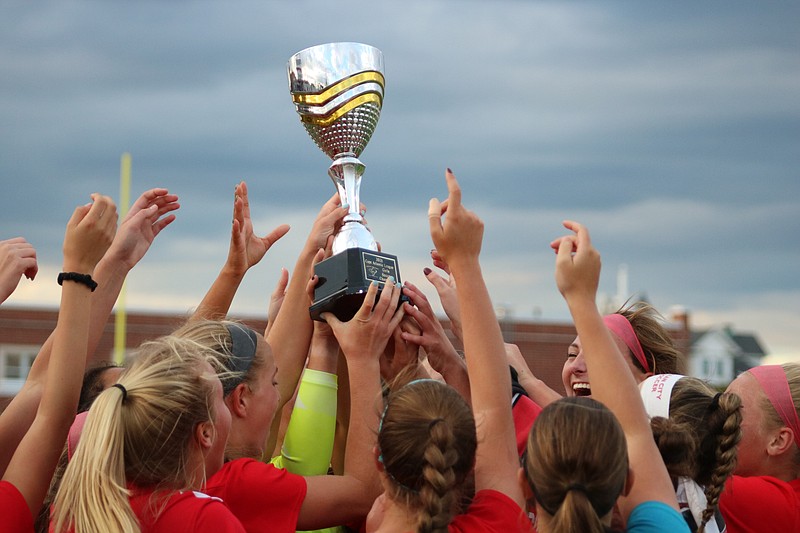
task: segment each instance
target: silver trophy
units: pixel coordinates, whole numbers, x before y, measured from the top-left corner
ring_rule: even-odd
[[[360,306],[366,291],[372,281],[383,283],[389,276],[400,282],[396,257],[378,251],[376,242],[360,213],[360,185],[365,166],[358,158],[371,138],[379,119],[383,101],[385,83],[382,52],[375,47],[358,43],[329,43],[308,48],[293,55],[288,62],[289,84],[293,102],[307,132],[321,150],[333,160],[328,170],[343,203],[349,205],[349,211],[333,242],[333,256],[317,265],[314,269],[320,280],[315,291],[315,300],[311,308],[312,317],[319,320],[321,312],[330,311],[342,320],[350,319]]]

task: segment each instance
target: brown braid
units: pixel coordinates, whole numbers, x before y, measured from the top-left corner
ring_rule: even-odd
[[[741,438],[741,400],[738,395],[731,393],[722,393],[718,399],[716,409],[709,414],[709,426],[721,429],[717,431],[711,431],[716,434],[715,467],[711,472],[710,481],[705,487],[705,495],[707,499],[707,506],[702,515],[702,521],[697,532],[704,533],[705,525],[713,517],[726,482],[735,469],[737,456],[736,448]]]
[[[467,477],[474,463],[477,439],[474,419],[470,408],[457,392],[447,385],[431,380],[416,380],[390,393],[378,434],[379,459],[391,484],[387,492],[389,497],[400,503],[417,516],[418,531],[447,531],[447,526],[458,508]]]
[[[455,495],[453,488],[456,478],[453,467],[459,456],[453,445],[453,433],[446,421],[438,417],[430,422],[430,439],[424,453],[423,482],[419,492],[422,506],[418,529],[422,533],[433,533],[446,532],[452,517],[454,507]]]

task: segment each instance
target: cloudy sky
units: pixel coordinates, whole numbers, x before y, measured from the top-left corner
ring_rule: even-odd
[[[386,2],[197,2],[8,1],[0,6],[0,216],[3,239],[23,235],[38,249],[41,275],[32,283],[24,279],[7,305],[57,305],[63,229],[73,209],[96,190],[118,198],[120,155],[129,151],[133,159],[132,197],[159,185],[181,196],[178,220],[167,229],[128,280],[128,306],[133,310],[186,311],[197,305],[226,257],[233,185],[247,179],[256,229],[261,234],[286,221],[293,229],[252,272],[237,297],[232,311],[246,315],[262,314],[281,267],[291,267],[317,210],[334,190],[326,173],[329,161],[305,134],[289,97],[285,63],[292,54],[311,45],[336,41],[366,42],[383,50],[387,83],[381,122],[361,158],[367,167],[361,191],[371,226],[385,251],[398,255],[402,276],[435,295],[422,274],[431,247],[426,215],[428,198],[445,195],[444,168],[451,167],[464,187],[464,202],[487,222],[482,261],[492,297],[514,317],[568,320],[568,312],[554,285],[551,239],[562,234],[561,221],[567,217],[587,223],[603,258],[602,293],[617,293],[617,270],[627,264],[629,293],[643,294],[666,315],[674,304],[686,307],[696,328],[729,324],[737,330],[756,333],[770,354],[800,354],[800,5],[794,2],[630,2],[424,1]]]

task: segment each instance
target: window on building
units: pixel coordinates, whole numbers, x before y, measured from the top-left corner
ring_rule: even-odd
[[[5,363],[3,375],[4,379],[23,379],[23,374],[27,374],[22,367],[23,363],[22,361],[23,357],[20,353],[8,353],[5,358]]]
[[[39,349],[37,346],[0,346],[0,394],[7,395],[12,395],[19,391],[26,379]]]

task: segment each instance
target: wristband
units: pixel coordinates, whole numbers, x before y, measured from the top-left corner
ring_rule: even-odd
[[[58,276],[57,281],[59,285],[63,285],[63,281],[73,281],[84,285],[89,288],[93,293],[96,288],[98,284],[92,279],[91,275],[87,274],[82,274],[74,272],[61,272]]]

